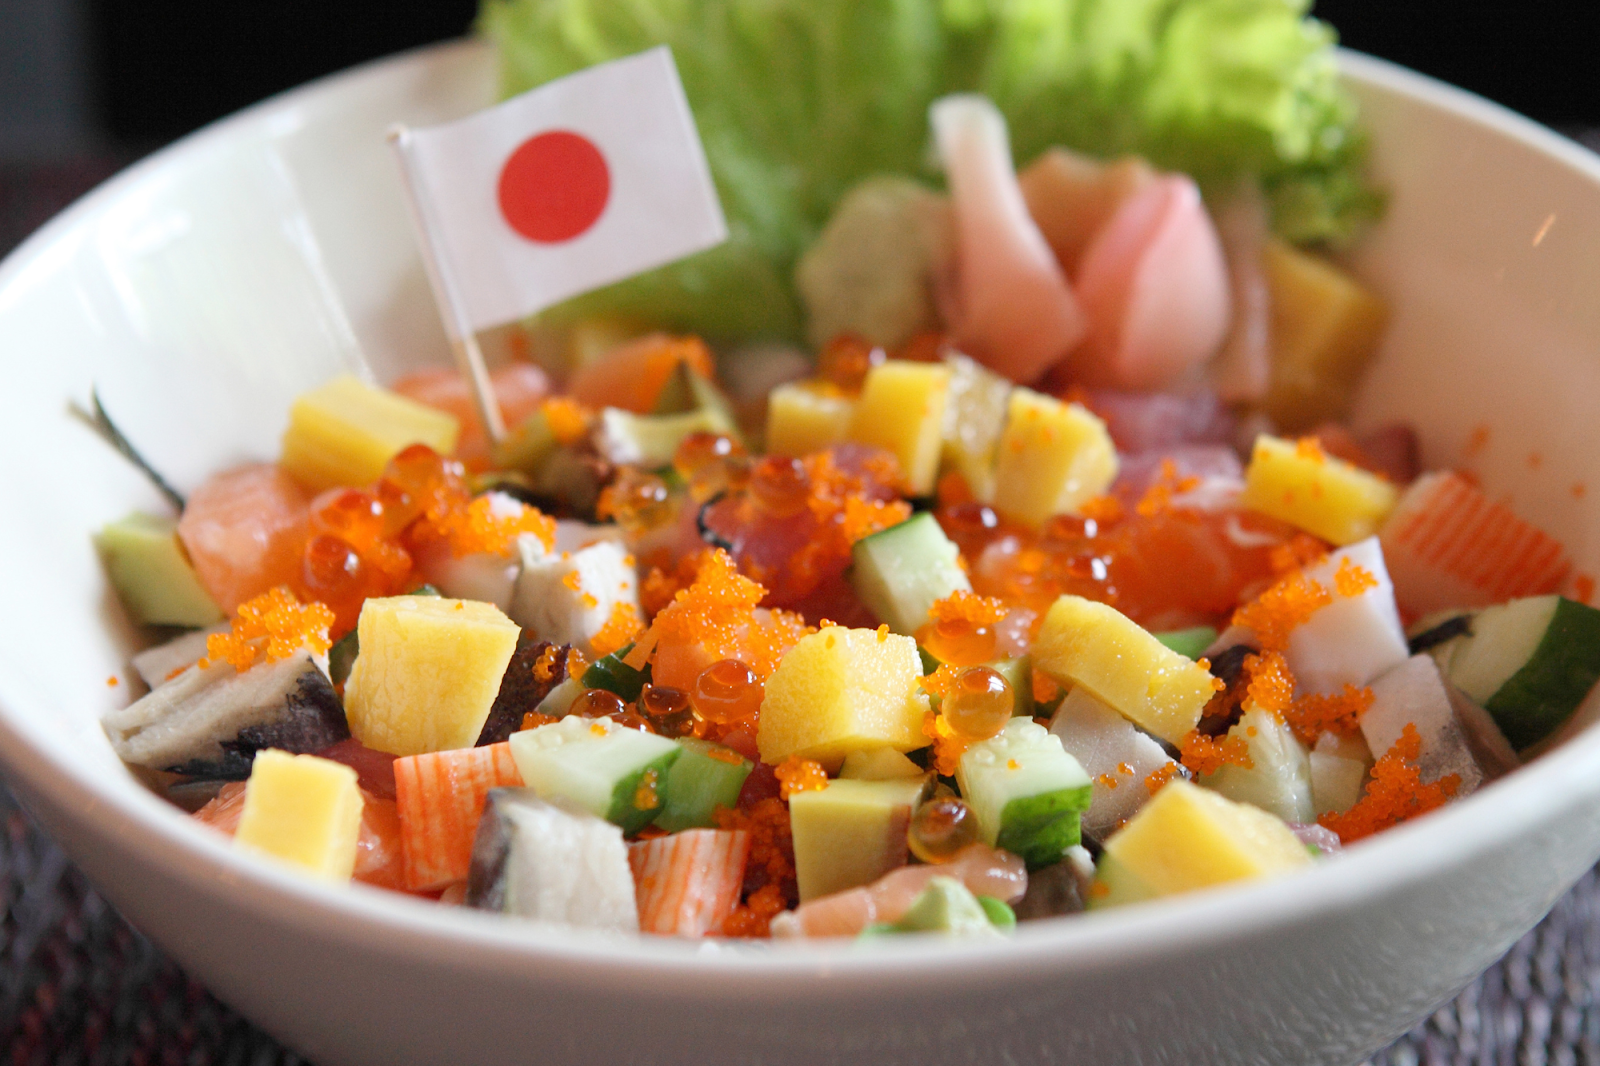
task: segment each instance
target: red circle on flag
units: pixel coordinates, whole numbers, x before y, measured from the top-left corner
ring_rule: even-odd
[[[523,142],[508,158],[498,180],[498,200],[502,214],[512,229],[527,239],[541,243],[559,243],[573,239],[588,230],[602,215],[610,196],[610,172],[603,155],[592,141],[574,132],[560,130],[541,133]]]

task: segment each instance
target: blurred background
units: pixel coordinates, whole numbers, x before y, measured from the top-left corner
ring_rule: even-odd
[[[128,160],[257,99],[351,64],[468,31],[477,0],[118,0],[0,0],[0,165],[100,168]],[[1345,43],[1469,88],[1566,132],[1600,125],[1600,78],[1595,75],[1595,48],[1600,35],[1600,5],[1574,0],[1468,5],[1449,0],[1317,0],[1314,12],[1339,28]]]

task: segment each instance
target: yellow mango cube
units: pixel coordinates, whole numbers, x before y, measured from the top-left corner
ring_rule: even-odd
[[[768,453],[798,457],[822,450],[847,438],[856,404],[854,399],[820,381],[789,382],[775,388],[769,393],[765,442]]]
[[[912,814],[930,784],[929,774],[920,774],[916,777],[893,780],[831,780],[824,789],[794,793],[789,799],[798,892],[802,901],[868,884],[908,861],[907,834]]]
[[[1399,490],[1389,481],[1329,455],[1311,438],[1296,443],[1262,434],[1256,439],[1241,501],[1244,506],[1279,519],[1341,547],[1374,535],[1399,500]]]
[[[356,771],[347,765],[309,755],[294,755],[271,748],[255,755],[235,838],[236,846],[272,855],[297,866],[317,878],[335,882],[348,881],[354,868],[363,802]]]
[[[831,626],[801,639],[787,652],[766,683],[757,739],[761,760],[773,765],[792,755],[815,760],[831,772],[837,771],[850,752],[886,746],[904,753],[927,745],[930,741],[921,729],[930,704],[920,687],[921,663],[914,638],[869,630]]]
[[[1165,646],[1151,634],[1112,607],[1075,596],[1063,595],[1049,608],[1032,648],[1033,664],[1062,686],[1081,686],[1147,732],[1177,744],[1197,725],[1206,704],[1216,691],[1215,679],[1204,666]]]
[[[1326,259],[1297,250],[1283,241],[1272,240],[1263,253],[1263,267],[1270,294],[1273,364],[1269,390],[1261,405],[1277,424],[1291,431],[1302,431],[1344,414],[1359,378],[1375,351],[1388,315],[1384,302]]]
[[[459,421],[452,415],[387,390],[372,387],[350,375],[342,375],[299,397],[290,408],[290,424],[282,439],[281,465],[300,483],[316,492],[336,486],[365,486],[377,481],[389,459],[407,446],[422,442],[443,455],[454,451],[460,432]]]
[[[1008,518],[1036,527],[1055,514],[1070,512],[1086,501],[1105,492],[1116,477],[1118,466],[1114,446],[1102,420],[1078,404],[1067,403],[1025,388],[1016,388],[1009,394],[1007,423],[996,446],[992,501],[995,509]]]
[[[352,735],[368,748],[402,756],[474,746],[485,723],[518,640],[520,628],[495,606],[484,602],[416,596],[367,599],[357,624],[359,652],[345,685],[344,704]]]
[[[1176,780],[1166,785],[1120,830],[1106,840],[1105,851],[1146,889],[1158,896],[1194,890],[1228,882],[1265,877],[1287,872],[1312,863],[1308,850],[1281,819],[1248,804],[1238,803],[1186,781]]]
[[[868,371],[847,432],[850,440],[879,447],[893,454],[899,462],[908,495],[925,496],[933,493],[942,445],[944,417],[951,377],[950,368],[944,365],[890,359]]]

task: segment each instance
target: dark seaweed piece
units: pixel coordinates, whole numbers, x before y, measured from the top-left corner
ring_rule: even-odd
[[[1026,891],[1021,899],[1011,905],[1018,921],[1034,920],[1078,913],[1085,909],[1086,901],[1083,896],[1079,875],[1071,861],[1061,861],[1029,872]]]
[[[308,669],[298,677],[295,690],[286,696],[284,712],[273,720],[241,729],[235,739],[222,744],[225,749],[238,752],[252,759],[256,752],[268,748],[276,748],[294,754],[316,753],[351,736],[342,702],[327,676],[317,669]]]
[[[294,690],[286,694],[282,711],[268,721],[242,728],[233,739],[220,742],[221,759],[194,759],[162,769],[200,780],[243,780],[249,777],[255,754],[267,748],[275,748],[295,754],[313,754],[351,736],[342,703],[328,679],[319,669],[309,666],[297,677]]]
[[[94,414],[87,420],[101,437],[148,478],[155,488],[159,491],[181,512],[186,505],[185,498],[172,487],[141,455],[114,424],[105,410],[96,389],[91,388],[91,398]]]
[[[696,527],[700,539],[715,548],[719,548],[731,554],[735,551],[733,544],[711,529],[707,521],[707,515],[710,509],[722,501],[727,496],[726,492],[719,492],[706,501],[700,508],[696,517]]]
[[[473,843],[464,902],[469,907],[502,912],[505,908],[505,869],[511,853],[512,827],[501,805],[514,801],[520,794],[533,795],[529,789],[493,788],[488,791]]]
[[[566,678],[568,646],[559,647],[549,680],[540,680],[534,669],[548,648],[554,647],[550,642],[521,640],[503,675],[500,688],[476,743],[480,746],[502,742],[519,729],[524,715],[534,710],[549,693]]]
[[[1456,615],[1408,640],[1408,649],[1412,656],[1426,651],[1460,636],[1471,635],[1472,631],[1471,624],[1472,618],[1469,614]]]
[[[1245,658],[1259,650],[1247,644],[1238,644],[1225,649],[1209,659],[1209,672],[1230,688],[1237,684],[1242,675]]]
[[[226,779],[194,779],[172,783],[165,788],[165,795],[168,800],[189,813],[194,813],[216,797],[223,786],[228,783]]]

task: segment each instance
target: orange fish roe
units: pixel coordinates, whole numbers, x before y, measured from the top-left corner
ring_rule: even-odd
[[[1233,624],[1251,629],[1266,650],[1281,650],[1286,648],[1291,632],[1322,608],[1332,602],[1332,596],[1327,589],[1298,571],[1279,580],[1253,601],[1239,608],[1233,615]]]
[[[1319,823],[1334,832],[1347,844],[1371,835],[1441,806],[1454,796],[1460,786],[1459,774],[1449,774],[1425,785],[1415,764],[1421,753],[1421,739],[1413,723],[1407,723],[1399,740],[1373,765],[1369,783],[1361,799],[1345,813],[1330,812],[1319,817]]]
[[[1061,695],[1061,687],[1050,677],[1035,666],[1032,670],[1031,686],[1034,699],[1037,704],[1049,704]]]
[[[578,648],[569,648],[566,660],[566,673],[568,677],[580,678],[586,670],[589,664],[588,660]]]
[[[941,776],[954,776],[961,757],[972,743],[971,739],[957,734],[942,714],[931,711],[924,716],[922,733],[931,739],[930,763]]]
[[[1097,783],[1109,790],[1115,790],[1121,783],[1114,774],[1108,772],[1100,775],[1094,779]]]
[[[521,721],[520,730],[528,730],[555,723],[559,718],[534,711],[530,711],[525,713]]]
[[[1179,746],[1183,765],[1198,775],[1213,773],[1230,764],[1237,765],[1247,769],[1252,767],[1253,763],[1248,754],[1248,746],[1244,738],[1228,735],[1214,739],[1195,730],[1189,733]]]
[[[917,630],[915,637],[936,659],[959,666],[977,665],[995,659],[996,634],[993,627],[1006,616],[1008,609],[1000,599],[978,595],[969,591],[959,590],[933,604],[929,612],[929,621]]]
[[[1298,458],[1321,463],[1327,461],[1327,454],[1323,448],[1320,440],[1315,436],[1306,436],[1298,439],[1296,443],[1296,454]]]
[[[558,444],[565,445],[577,444],[588,433],[590,424],[590,413],[585,407],[569,397],[553,397],[543,402],[540,409],[543,413],[552,435]]]
[[[933,673],[923,676],[919,682],[924,691],[930,695],[942,699],[954,692],[959,684],[960,669],[949,663],[942,663]]]
[[[747,884],[753,876],[763,881],[734,912],[724,924],[725,936],[763,937],[769,935],[768,924],[773,916],[787,908],[795,894],[792,832],[788,807],[780,798],[771,797],[758,801],[747,810],[718,807],[713,813],[718,829],[747,831],[752,839],[747,868]]]
[[[213,634],[207,638],[207,654],[198,664],[202,669],[217,661],[227,661],[242,673],[260,661],[277,661],[287,658],[304,646],[317,655],[329,650],[328,630],[334,621],[333,611],[318,601],[302,605],[287,587],[280,586],[240,604],[230,632]]]
[[[1169,509],[1174,496],[1191,491],[1200,485],[1200,478],[1193,476],[1179,477],[1175,461],[1165,458],[1161,464],[1159,476],[1147,489],[1136,505],[1135,510],[1140,517],[1152,517]]]
[[[1358,730],[1361,717],[1372,704],[1374,697],[1370,687],[1359,687],[1347,683],[1341,693],[1328,695],[1308,695],[1295,701],[1284,717],[1299,738],[1309,746],[1324,732],[1329,732],[1342,736],[1352,735]]]
[[[1258,707],[1280,718],[1288,711],[1292,704],[1295,681],[1281,652],[1273,650],[1247,656],[1244,662],[1244,670],[1249,680],[1245,690],[1247,698]]]
[[[1180,768],[1178,763],[1170,761],[1148,775],[1147,775],[1144,782],[1149,793],[1153,796],[1167,783],[1180,775]]]
[[[597,657],[604,657],[632,643],[644,628],[637,608],[630,603],[620,601],[615,603],[605,624],[591,637],[591,645]]]
[[[1328,547],[1324,542],[1308,534],[1296,533],[1291,539],[1272,548],[1270,555],[1270,565],[1274,574],[1280,576],[1320,563],[1328,556]]]
[[[1086,500],[1077,509],[1078,516],[1087,520],[1103,523],[1113,523],[1124,517],[1124,508],[1120,498],[1110,495],[1103,495]]]
[[[820,764],[814,761],[797,756],[789,756],[775,767],[775,775],[780,783],[780,795],[786,800],[796,793],[810,791],[819,791],[827,787],[828,781],[826,772]]]
[[[555,677],[561,648],[554,644],[548,644],[535,662],[532,669],[536,679],[542,683],[551,682]]]
[[[958,471],[951,470],[939,477],[935,490],[935,497],[941,508],[974,501],[975,496],[966,478]]]
[[[1335,575],[1335,589],[1339,596],[1346,598],[1353,598],[1370,589],[1377,587],[1378,581],[1372,572],[1358,565],[1347,556],[1342,561]]]
[[[866,494],[868,479],[879,484],[899,484],[901,477],[897,461],[885,452],[865,460],[862,477],[840,468],[829,451],[810,454],[801,461],[807,481],[807,494],[803,505],[817,525],[809,537],[784,567],[785,582],[792,587],[791,595],[801,595],[814,589],[830,574],[848,564],[854,542],[904,521],[911,515],[910,504],[901,499],[878,500]]]
[[[718,549],[700,554],[694,582],[674,595],[673,601],[657,613],[649,630],[639,639],[634,652],[641,664],[661,647],[696,648],[708,664],[723,659],[738,659],[750,667],[763,683],[789,648],[810,630],[800,616],[776,609],[757,615],[757,606],[767,594],[764,586],[741,573],[728,553]]]
[[[499,514],[489,496],[480,496],[472,500],[464,510],[453,510],[434,522],[448,538],[452,554],[457,557],[481,553],[505,555],[510,552],[522,534],[533,534],[547,550],[553,550],[556,522],[535,508],[521,506],[515,514]]]
[[[658,789],[659,772],[652,768],[646,770],[642,775],[632,799],[632,805],[639,810],[654,810],[660,806],[660,799]]]
[[[109,687],[117,687],[120,683],[120,679],[113,674],[106,679],[106,685]]]
[[[639,593],[641,604],[647,618],[652,618],[675,599],[679,592],[689,587],[694,581],[703,557],[713,549],[708,548],[682,557],[665,569],[661,566],[652,564],[640,585]]]

